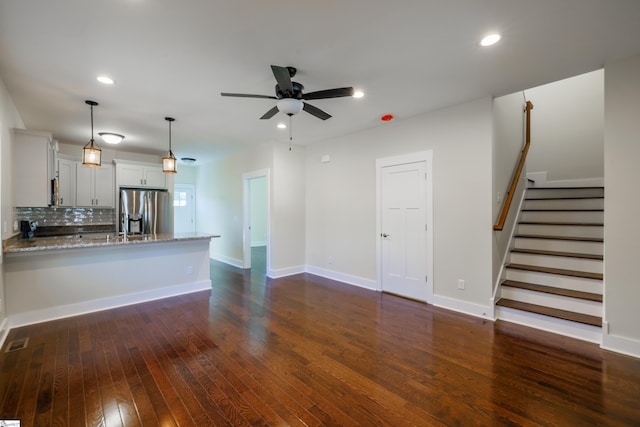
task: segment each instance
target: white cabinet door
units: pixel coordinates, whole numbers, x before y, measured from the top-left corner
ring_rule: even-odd
[[[145,186],[149,187],[158,188],[166,188],[166,176],[162,171],[162,167],[144,167],[144,173],[145,179],[144,177]]]
[[[115,195],[114,186],[114,170],[113,165],[102,165],[101,167],[94,170],[95,179],[94,192],[94,206],[113,208]]]
[[[12,141],[13,160],[12,164],[14,193],[14,207],[45,207],[51,205],[51,180],[54,176],[53,152],[51,146],[52,138],[51,134],[42,132],[14,129]]]
[[[76,207],[97,207],[114,208],[114,185],[113,176],[114,174],[112,165],[103,165],[97,168],[93,167],[85,167],[77,163]]]
[[[94,168],[85,166],[77,162],[76,169],[76,174],[77,178],[76,185],[76,206],[81,207],[91,207],[93,199],[94,176]]]
[[[117,178],[119,186],[126,186],[139,187],[144,185],[143,167],[139,165],[119,164],[117,167]]]
[[[71,207],[75,205],[76,185],[76,166],[77,162],[71,160],[59,159],[57,163],[58,191],[58,206],[64,206]]]

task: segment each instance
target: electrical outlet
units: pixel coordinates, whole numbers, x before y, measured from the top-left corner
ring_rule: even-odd
[[[186,270],[186,274],[188,275],[193,274],[193,266],[187,266]]]
[[[461,279],[459,279],[458,282],[458,289],[460,290],[464,290],[465,288],[465,280]]]
[[[497,202],[498,204],[502,203],[502,194],[503,193],[499,192],[497,194]]]
[[[329,265],[333,265],[334,261],[333,257],[329,256],[328,259],[328,263]]]

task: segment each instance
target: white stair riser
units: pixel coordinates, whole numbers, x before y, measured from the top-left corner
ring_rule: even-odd
[[[604,205],[604,199],[559,199],[553,200],[526,200],[523,205],[523,209],[565,209],[569,210],[592,209],[603,209]]]
[[[580,271],[603,274],[603,261],[590,259],[580,258],[531,254],[512,252],[510,256],[510,262],[512,263],[563,269]]]
[[[518,224],[518,233],[522,234],[552,236],[579,237],[584,237],[603,238],[604,233],[603,226],[591,226],[555,225],[522,224],[521,224]]]
[[[496,306],[496,317],[499,319],[555,333],[587,341],[595,343],[600,343],[602,339],[602,332],[601,328],[550,317],[504,307]]]
[[[557,188],[553,189],[543,188],[534,188],[536,187],[527,189],[527,197],[535,198],[550,197],[604,197],[604,189],[600,188]]]
[[[542,306],[595,316],[602,317],[602,303],[567,297],[563,296],[504,286],[500,289],[502,298],[534,304]]]
[[[603,242],[588,242],[564,240],[543,239],[527,238],[514,238],[514,247],[525,249],[552,250],[566,252],[571,252],[600,255],[603,255]]]
[[[521,221],[557,222],[585,222],[604,223],[604,211],[578,211],[523,211],[521,217]]]
[[[600,294],[603,292],[603,286],[601,280],[559,275],[506,268],[506,279],[549,286]]]

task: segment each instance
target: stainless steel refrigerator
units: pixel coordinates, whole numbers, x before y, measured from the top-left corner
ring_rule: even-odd
[[[173,207],[171,201],[169,192],[165,190],[152,190],[132,188],[120,188],[120,198],[119,213],[120,217],[119,226],[119,231],[124,231],[128,234],[138,234],[147,235],[173,233],[173,217],[172,213]]]

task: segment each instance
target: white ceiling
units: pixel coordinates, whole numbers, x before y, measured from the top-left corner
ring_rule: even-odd
[[[95,132],[110,131],[127,135],[119,150],[160,153],[168,148],[168,126],[164,116],[174,116],[172,139],[176,157],[197,157],[199,164],[234,150],[268,141],[288,142],[288,131],[275,128],[286,117],[279,114],[267,121],[258,118],[274,105],[274,100],[220,97],[220,92],[238,92],[273,95],[275,83],[270,64],[299,68],[295,80],[303,84],[306,92],[351,85],[366,92],[363,99],[341,98],[310,102],[334,116],[325,122],[303,112],[293,118],[294,144],[305,144],[381,125],[380,116],[389,112],[398,120],[479,97],[504,95],[600,68],[607,62],[640,52],[640,0],[225,0],[0,0],[0,75],[28,129],[51,131],[59,141],[84,145],[90,138],[89,99],[101,103],[94,111]],[[478,41],[493,30],[502,33],[502,42],[490,48],[479,48]],[[105,86],[95,81],[97,74],[107,74],[117,80],[114,86]]]

